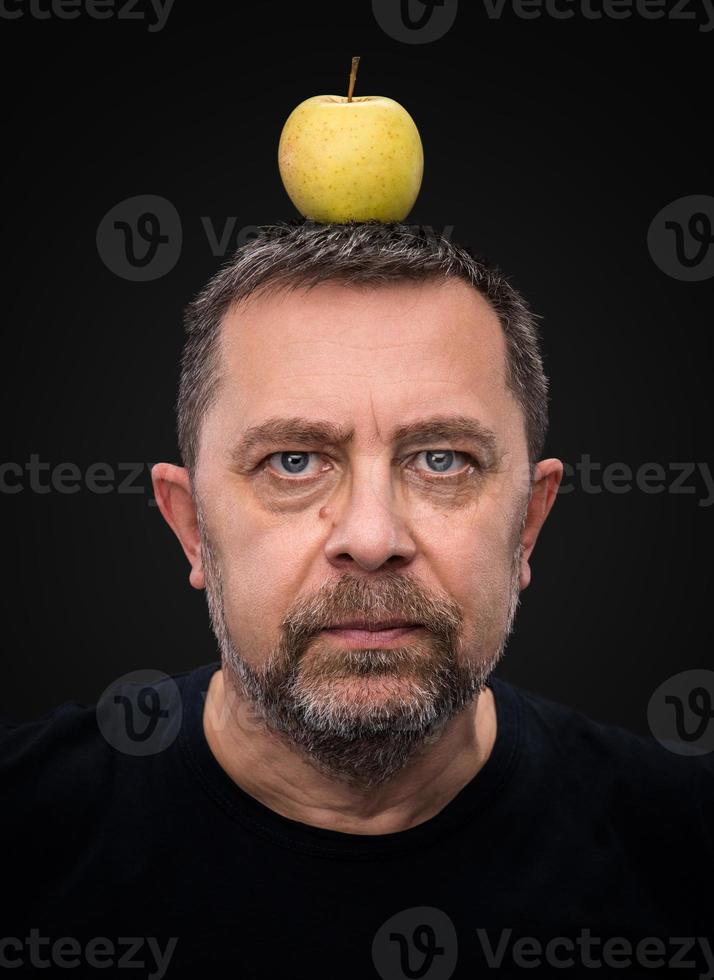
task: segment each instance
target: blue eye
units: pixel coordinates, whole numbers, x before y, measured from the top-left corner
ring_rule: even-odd
[[[320,471],[309,472],[310,457],[319,457],[318,453],[306,451],[285,451],[273,453],[264,460],[265,465],[272,463],[271,467],[278,478],[287,481],[290,476],[317,476]],[[473,467],[478,467],[478,462],[474,457],[467,453],[448,450],[426,450],[415,454],[414,458],[425,457],[431,473],[435,478],[440,474],[444,474],[446,480],[449,476],[460,477],[468,475],[467,469],[462,464],[460,468],[452,469],[459,456]],[[424,470],[418,470],[425,474],[425,478],[429,478]]]
[[[439,473],[448,472],[456,457],[463,457],[468,460],[473,459],[468,454],[447,450],[436,450],[434,451],[423,451],[416,456],[425,456],[429,466],[433,466],[432,472]]]
[[[303,475],[308,464],[308,457],[315,454],[303,451],[288,451],[284,452],[275,453],[268,457],[268,462],[277,456],[280,466],[285,466],[285,471],[292,475]]]

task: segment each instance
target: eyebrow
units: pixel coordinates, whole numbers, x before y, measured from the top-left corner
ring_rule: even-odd
[[[249,428],[229,452],[230,461],[240,468],[245,467],[256,450],[267,449],[280,445],[310,444],[324,448],[335,448],[350,444],[354,438],[354,429],[349,430],[331,421],[310,419],[299,417],[272,417]],[[392,440],[398,448],[402,449],[412,444],[427,443],[437,444],[441,441],[467,443],[477,445],[486,456],[486,463],[494,463],[499,454],[498,442],[494,432],[477,418],[461,415],[437,415],[417,420],[397,427],[392,434]]]

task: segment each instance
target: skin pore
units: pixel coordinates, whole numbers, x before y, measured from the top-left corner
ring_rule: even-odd
[[[292,820],[347,833],[380,835],[410,828],[434,816],[479,772],[491,753],[497,731],[496,706],[485,682],[503,653],[521,591],[530,584],[530,556],[561,481],[564,467],[558,459],[540,460],[530,482],[523,412],[505,384],[505,340],[495,311],[466,281],[453,279],[356,288],[332,283],[252,298],[234,307],[223,320],[219,393],[203,422],[193,492],[186,468],[158,463],[151,473],[158,505],[190,561],[190,584],[206,589],[212,625],[221,650],[222,668],[213,675],[204,707],[204,731],[212,753],[229,776],[255,799]],[[325,627],[350,617],[378,621],[394,615],[421,627],[387,643],[353,649]]]

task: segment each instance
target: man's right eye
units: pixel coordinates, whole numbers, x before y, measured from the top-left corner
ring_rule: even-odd
[[[270,468],[276,473],[279,479],[289,480],[291,476],[311,476],[317,474],[308,472],[309,462],[308,457],[318,457],[317,453],[306,451],[285,451],[272,454],[265,458],[263,466],[270,464]]]

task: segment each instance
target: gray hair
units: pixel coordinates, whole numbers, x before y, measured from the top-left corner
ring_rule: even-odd
[[[523,297],[508,282],[499,269],[430,229],[398,223],[364,222],[325,224],[304,219],[257,227],[257,236],[242,244],[185,309],[185,334],[176,411],[179,451],[194,485],[202,423],[217,393],[220,376],[220,337],[223,318],[238,301],[280,289],[309,288],[328,281],[350,286],[375,286],[403,281],[441,280],[456,277],[469,282],[490,304],[500,320],[506,343],[506,384],[523,411],[531,475],[543,448],[548,425],[548,381],[544,373],[536,318]]]

